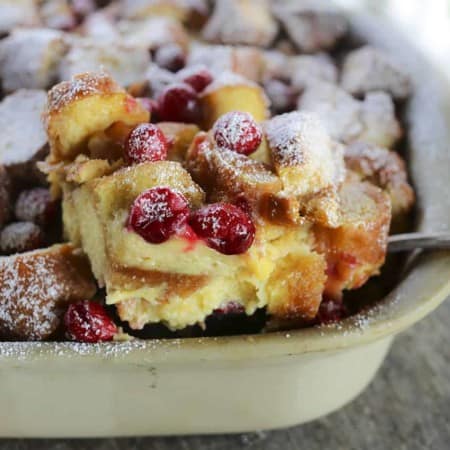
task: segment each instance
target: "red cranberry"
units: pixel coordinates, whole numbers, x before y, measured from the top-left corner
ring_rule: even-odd
[[[244,306],[239,303],[235,301],[230,301],[220,305],[220,307],[213,310],[213,314],[218,315],[228,315],[232,314],[235,315],[240,314],[244,314],[245,310]]]
[[[64,321],[67,337],[72,340],[89,343],[94,343],[107,341],[111,341],[118,330],[111,318],[107,314],[103,306],[93,301],[86,300],[69,305],[64,317]]]
[[[155,244],[164,242],[177,233],[181,234],[186,226],[189,216],[189,209],[188,202],[182,194],[174,191],[167,187],[155,187],[147,190],[137,197],[132,206],[128,220],[128,229],[135,232],[148,242]]]
[[[262,140],[262,132],[261,127],[257,124],[249,113],[236,111],[224,114],[215,122],[213,129],[215,142],[220,146],[237,152],[245,155],[249,155],[257,149]]]
[[[336,301],[331,299],[324,298],[321,303],[319,309],[318,313],[316,317],[316,322],[319,324],[324,324],[333,323],[343,319],[348,315],[348,311],[344,304],[340,301]]]
[[[127,163],[131,164],[136,163],[161,161],[167,159],[168,143],[163,133],[157,125],[149,123],[145,123],[137,126],[130,133],[125,143],[125,156]]]
[[[206,242],[208,246],[226,255],[241,254],[248,250],[254,241],[255,233],[255,227],[249,215],[236,206],[228,203],[216,203],[204,207],[198,210],[191,215],[190,224],[199,237],[203,238]]]
[[[179,45],[173,44],[168,44],[158,48],[155,53],[154,59],[157,65],[163,68],[172,72],[176,72],[183,68],[186,62],[185,55],[183,49]]]
[[[0,234],[0,249],[3,254],[8,254],[19,253],[34,250],[43,246],[44,240],[43,234],[39,226],[31,222],[14,222],[5,227]]]
[[[201,92],[213,81],[213,77],[209,70],[205,68],[200,67],[194,70],[189,68],[185,69],[177,74],[178,78],[179,76],[183,82],[188,84],[194,88],[196,92]]]
[[[45,226],[51,223],[55,216],[57,210],[55,201],[52,198],[49,190],[45,188],[33,188],[33,189],[22,191],[17,200],[15,206],[15,215],[18,220],[23,221],[33,222],[42,226]]]
[[[170,121],[190,123],[195,123],[200,121],[201,117],[201,111],[197,94],[191,86],[185,83],[178,83],[167,86],[162,92],[158,99],[160,119],[163,121]]]

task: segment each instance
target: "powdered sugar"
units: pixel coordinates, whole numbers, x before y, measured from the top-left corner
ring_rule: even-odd
[[[40,90],[18,90],[13,94],[6,97],[0,104],[0,129],[2,130],[0,136],[0,164],[9,165],[26,162],[32,159],[37,153],[43,149],[47,141],[47,137],[41,119],[41,115],[45,109],[46,96],[45,92]]]
[[[8,257],[0,258],[0,329],[1,333],[15,338],[33,340],[39,340],[47,337],[54,332],[60,322],[61,309],[65,303],[71,300],[91,296],[95,291],[95,287],[90,277],[86,273],[86,266],[77,266],[86,262],[81,256],[77,256],[69,245],[54,246],[47,250],[39,251]]]
[[[0,233],[0,248],[2,252],[7,254],[32,250],[42,245],[43,241],[43,236],[39,227],[33,223],[29,222],[15,222],[6,226]]]
[[[70,104],[80,98],[92,95],[101,94],[105,95],[110,93],[123,92],[123,90],[106,72],[98,72],[94,73],[85,73],[73,76],[70,81],[66,81],[58,84],[51,89],[48,94],[48,104],[49,114],[53,113]]]

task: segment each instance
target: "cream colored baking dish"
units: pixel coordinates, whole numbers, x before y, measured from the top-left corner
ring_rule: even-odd
[[[372,379],[387,353],[395,335],[425,316],[442,302],[450,292],[450,252],[423,255],[416,259],[401,284],[375,308],[363,315],[353,317],[337,325],[264,335],[158,341],[137,341],[117,344],[23,343],[0,343],[0,437],[77,437],[238,432],[289,426],[311,420],[339,408],[360,393]],[[386,47],[404,61],[417,82],[416,93],[408,108],[412,175],[419,194],[419,230],[448,230],[450,226],[450,142],[447,131],[448,103],[438,82],[430,77],[430,66],[386,26],[371,17],[352,18],[355,30],[380,46]]]

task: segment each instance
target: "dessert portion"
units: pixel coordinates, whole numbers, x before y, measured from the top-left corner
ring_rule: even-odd
[[[380,49],[367,45],[357,49],[349,38],[346,17],[325,1],[182,0],[3,2],[0,7],[0,82],[0,122],[4,131],[0,140],[0,274],[0,339],[57,339],[98,342],[133,336],[144,337],[212,335],[311,326],[339,320],[358,310],[362,303],[347,294],[378,274],[385,260],[388,234],[406,228],[415,199],[399,145],[404,126],[397,106],[406,101],[413,88],[401,65]]]

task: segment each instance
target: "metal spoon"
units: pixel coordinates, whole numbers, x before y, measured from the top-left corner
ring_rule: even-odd
[[[412,233],[400,234],[389,236],[388,243],[388,252],[394,253],[395,252],[408,251],[418,249],[450,249],[450,232],[442,233],[424,232],[422,233]]]

